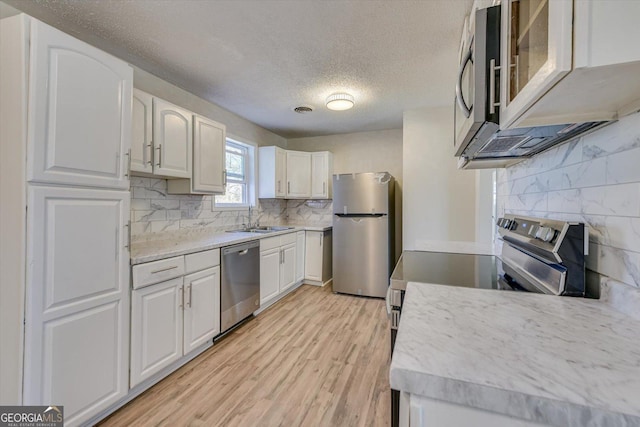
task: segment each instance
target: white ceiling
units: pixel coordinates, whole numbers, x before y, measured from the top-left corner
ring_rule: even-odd
[[[102,48],[150,72],[287,138],[397,128],[402,127],[402,111],[420,107],[450,105],[452,101],[460,33],[466,11],[470,10],[472,0],[421,0],[411,1],[389,0],[228,0],[205,1],[183,0],[48,0],[7,0],[6,2],[48,23]],[[326,96],[339,91],[351,93],[356,98],[356,107],[346,112],[330,112],[324,105]],[[312,106],[315,111],[303,115],[293,112],[293,108],[300,105]]]

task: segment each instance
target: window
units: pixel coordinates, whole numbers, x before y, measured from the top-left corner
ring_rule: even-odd
[[[226,160],[225,164],[226,172],[226,190],[224,195],[215,196],[215,207],[220,208],[237,208],[246,207],[253,204],[254,190],[254,146],[236,141],[232,139],[226,139]]]

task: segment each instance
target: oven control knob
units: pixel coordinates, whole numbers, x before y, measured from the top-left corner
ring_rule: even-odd
[[[518,227],[518,223],[515,220],[511,220],[508,227],[509,230],[514,230]]]
[[[503,227],[503,226],[505,219],[503,218],[499,218],[497,221],[496,225],[499,227]]]
[[[538,225],[531,225],[529,231],[528,230],[528,235],[535,238],[539,227]]]
[[[545,242],[548,242],[552,240],[555,234],[555,230],[549,227],[539,227],[538,231],[536,233],[536,238],[537,238]]]

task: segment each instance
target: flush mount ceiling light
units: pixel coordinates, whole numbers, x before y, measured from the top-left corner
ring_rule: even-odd
[[[337,93],[329,96],[326,100],[326,105],[328,109],[336,111],[341,111],[351,109],[354,105],[354,98],[352,95],[345,93]]]

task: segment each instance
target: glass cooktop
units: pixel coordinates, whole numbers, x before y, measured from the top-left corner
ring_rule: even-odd
[[[502,263],[498,257],[491,255],[461,254],[456,253],[413,251],[404,251],[391,277],[391,285],[392,289],[406,290],[406,282],[417,282],[474,288],[505,290],[511,290],[503,278]]]

